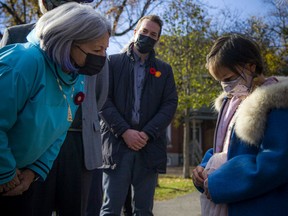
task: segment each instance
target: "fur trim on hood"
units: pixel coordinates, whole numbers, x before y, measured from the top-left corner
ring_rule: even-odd
[[[288,93],[288,78],[282,78],[276,77],[280,82],[265,86],[261,86],[254,90],[239,106],[236,112],[237,119],[235,125],[235,131],[237,135],[243,140],[248,143],[252,145],[256,145],[260,142],[263,137],[266,126],[267,116],[270,111],[274,109],[288,108],[288,101],[287,97]],[[221,106],[221,104],[226,94],[224,91],[215,101],[215,108],[219,113]]]

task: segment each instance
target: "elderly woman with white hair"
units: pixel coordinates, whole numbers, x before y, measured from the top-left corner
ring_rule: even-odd
[[[91,6],[74,3],[67,3],[44,14],[36,24],[35,28],[28,37],[28,43],[9,45],[0,50],[0,96],[2,100],[0,107],[0,156],[1,160],[0,167],[0,196],[1,210],[6,212],[10,215],[34,215],[24,211],[29,204],[29,196],[33,193],[30,186],[36,177],[45,180],[65,138],[68,129],[72,121],[79,104],[84,100],[83,78],[82,74],[93,75],[101,70],[105,62],[110,30],[110,25],[106,19],[95,11]],[[98,51],[98,44],[99,40],[106,42],[104,46]]]

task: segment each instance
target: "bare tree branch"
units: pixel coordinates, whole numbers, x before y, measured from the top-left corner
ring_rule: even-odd
[[[134,29],[139,19],[155,8],[165,1],[163,0],[105,0],[107,1],[99,0],[94,0],[94,8],[99,10],[101,12],[106,14],[110,17],[112,24],[112,31],[114,32],[114,36],[122,36]],[[4,1],[0,1],[0,10],[1,18],[0,29],[4,27],[21,24],[28,23],[39,18],[41,14],[36,0],[23,0],[19,1],[15,0],[8,0]]]
[[[18,15],[16,11],[15,10],[14,5],[15,5],[14,3],[10,1],[11,5],[11,7],[10,7],[6,4],[4,2],[0,1],[0,4],[4,11],[8,11],[6,12],[12,16],[14,21],[18,24],[24,24],[24,23]]]

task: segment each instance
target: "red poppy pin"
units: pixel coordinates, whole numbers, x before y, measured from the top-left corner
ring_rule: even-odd
[[[151,74],[158,78],[161,76],[161,72],[160,71],[156,71],[156,69],[152,67],[150,69],[150,74]]]
[[[74,98],[74,103],[77,105],[79,105],[84,101],[85,95],[83,92],[78,92]]]

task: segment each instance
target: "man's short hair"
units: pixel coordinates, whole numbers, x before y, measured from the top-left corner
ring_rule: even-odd
[[[156,23],[159,25],[160,29],[158,37],[162,36],[161,35],[163,24],[163,22],[159,16],[155,15],[145,15],[147,16],[143,16],[138,22],[136,26],[136,30],[138,30],[140,28],[141,24],[143,21],[143,20],[147,19]]]

